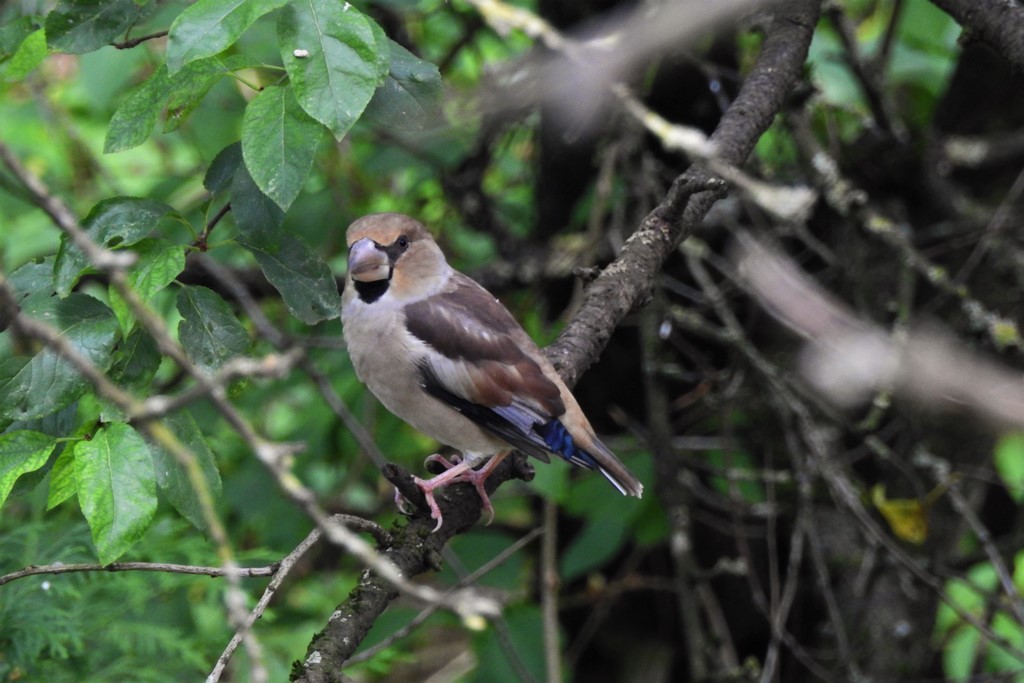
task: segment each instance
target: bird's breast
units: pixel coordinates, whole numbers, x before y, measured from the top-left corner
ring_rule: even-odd
[[[491,455],[508,447],[503,441],[487,433],[451,407],[427,394],[422,387],[423,380],[419,364],[433,350],[407,331],[401,309],[375,309],[356,300],[343,307],[342,317],[344,338],[357,376],[388,410],[423,433],[466,454]]]

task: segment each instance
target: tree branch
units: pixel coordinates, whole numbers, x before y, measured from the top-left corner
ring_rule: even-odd
[[[382,612],[399,594],[393,583],[368,570],[345,601],[334,610],[324,630],[314,636],[303,662],[295,664],[291,680],[304,683],[340,683],[346,679],[340,671]],[[394,545],[382,554],[382,558],[390,563],[407,579],[427,571],[440,569],[441,551],[451,538],[470,529],[479,519],[482,511],[480,498],[470,484],[448,486],[438,492],[436,498],[444,513],[444,525],[434,533],[435,520],[421,509],[406,525],[394,531]],[[489,494],[510,478],[532,478],[532,471],[523,454],[514,453],[502,462],[484,484]],[[401,492],[410,491],[411,476],[396,464],[384,467],[384,474]]]
[[[597,359],[620,321],[630,312],[648,301],[656,273],[674,249],[702,219],[721,194],[721,185],[698,167],[678,177],[663,202],[649,213],[618,256],[586,290],[580,309],[555,343],[546,349],[547,356],[570,385]],[[820,11],[818,0],[791,0],[780,5],[771,23],[762,51],[733,104],[726,112],[710,139],[722,161],[734,165],[742,164],[782,106],[791,89],[798,81]]]
[[[952,16],[958,23],[995,49],[998,53],[1011,63],[1016,71],[1024,73],[1024,7],[1018,3],[1005,0],[931,0],[934,4]]]
[[[118,572],[131,571],[160,572],[220,577],[226,576],[228,572],[224,567],[201,566],[151,562],[116,562],[106,565],[91,563],[81,563],[41,565],[33,565],[0,577],[0,585],[31,576],[91,572]],[[272,576],[278,571],[278,563],[262,567],[240,567],[235,570],[239,577],[259,577]]]

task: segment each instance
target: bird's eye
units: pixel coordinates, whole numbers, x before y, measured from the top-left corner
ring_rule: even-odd
[[[409,244],[409,238],[405,235],[401,235],[396,241],[396,243],[400,249],[404,250],[408,248]]]

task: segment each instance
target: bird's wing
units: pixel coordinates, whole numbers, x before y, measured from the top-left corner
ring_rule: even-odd
[[[547,461],[550,448],[534,428],[545,424],[565,411],[559,387],[546,376],[541,366],[530,356],[537,348],[505,307],[479,285],[461,274],[455,274],[444,291],[405,307],[406,326],[410,333],[428,345],[429,350],[419,361],[425,390],[436,398],[446,403],[486,430],[525,452]]]

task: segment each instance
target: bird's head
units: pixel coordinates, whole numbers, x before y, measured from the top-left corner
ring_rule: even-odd
[[[411,217],[395,213],[380,213],[362,217],[349,226],[346,237],[349,250],[348,277],[361,299],[372,302],[388,292],[399,301],[408,301],[433,294],[444,283],[451,271],[441,251],[424,225]]]

